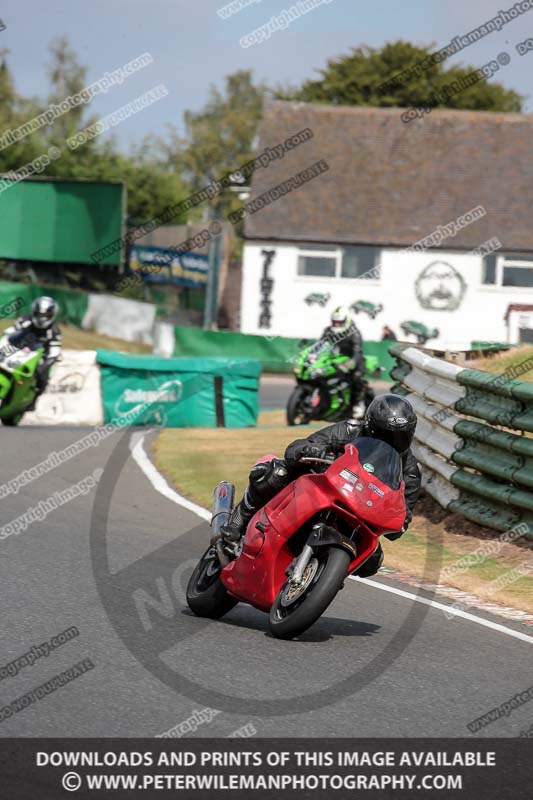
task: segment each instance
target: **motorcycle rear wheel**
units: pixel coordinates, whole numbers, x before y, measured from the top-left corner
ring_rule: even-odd
[[[302,386],[296,386],[290,396],[287,405],[287,424],[290,426],[307,424],[311,418],[311,414],[302,412],[301,405],[309,393]]]
[[[237,604],[238,600],[229,594],[220,579],[221,566],[214,547],[210,546],[196,566],[189,580],[186,592],[186,597],[189,608],[198,616],[207,617],[214,619],[218,619],[228,612]]]
[[[311,560],[304,575],[303,589],[300,595],[291,594],[290,578],[284,583],[271,608],[269,616],[270,631],[276,638],[291,639],[301,634],[317,621],[333,600],[347,576],[351,557],[348,552],[337,547],[321,548],[316,557]],[[307,570],[315,571],[307,584],[305,579]]]
[[[22,413],[9,417],[1,418],[2,424],[9,427],[16,426],[19,424],[23,417]]]

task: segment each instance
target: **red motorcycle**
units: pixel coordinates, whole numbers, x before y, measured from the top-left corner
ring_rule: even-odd
[[[225,544],[219,532],[233,508],[234,485],[223,481],[215,488],[212,523],[213,535],[210,546],[193,572],[187,588],[187,602],[192,611],[199,616],[220,618],[241,600],[269,614],[270,630],[274,636],[287,639],[297,636],[311,626],[325,611],[341,588],[346,577],[356,571],[376,551],[379,536],[401,530],[406,515],[402,463],[398,452],[382,441],[367,437],[358,437],[345,447],[344,455],[337,458],[303,458],[300,463],[307,463],[312,472],[299,477],[282,490],[252,517],[242,541],[232,553]],[[269,460],[274,456],[266,456],[261,461]]]

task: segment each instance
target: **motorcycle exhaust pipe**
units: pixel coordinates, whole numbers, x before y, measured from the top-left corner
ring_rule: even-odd
[[[213,501],[213,505],[211,525],[214,538],[220,535],[220,529],[228,520],[230,515],[233,510],[235,490],[235,486],[231,483],[225,481],[221,481],[214,490]]]

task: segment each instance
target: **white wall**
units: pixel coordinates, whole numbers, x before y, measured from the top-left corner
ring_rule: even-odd
[[[316,337],[328,323],[332,309],[341,304],[348,305],[360,299],[383,305],[384,309],[372,320],[364,311],[353,316],[366,340],[380,340],[383,326],[388,323],[400,338],[407,338],[401,333],[400,322],[413,320],[440,331],[438,338],[429,340],[428,346],[468,349],[472,340],[509,341],[504,316],[509,303],[526,303],[531,290],[490,287],[481,285],[482,256],[438,251],[407,253],[399,249],[381,250],[381,277],[377,280],[362,280],[306,277],[296,276],[299,246],[247,243],[244,253],[241,310],[241,331],[247,333],[296,337]],[[437,277],[418,282],[425,293],[440,282],[439,275],[451,272],[447,265],[459,272],[467,286],[457,310],[437,310],[423,307],[417,296],[415,283],[425,269],[435,262],[445,262],[431,270]],[[274,281],[271,297],[272,328],[259,328],[261,291],[260,284],[263,274],[263,259],[260,252],[265,249],[274,249],[276,254],[269,267],[269,275]],[[325,307],[305,304],[305,297],[314,292],[328,293],[332,296]],[[444,283],[459,295],[460,280],[446,278]]]

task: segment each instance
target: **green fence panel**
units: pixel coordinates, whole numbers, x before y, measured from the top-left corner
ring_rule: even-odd
[[[175,328],[175,355],[204,357],[205,356],[223,356],[227,358],[236,357],[250,358],[259,361],[264,370],[272,372],[291,372],[294,357],[297,353],[299,340],[279,337],[268,339],[264,336],[243,334],[235,332],[217,331],[205,331],[198,328],[181,326]]]
[[[222,331],[207,331],[197,328],[180,326],[175,328],[175,355],[186,356],[218,356],[251,358],[260,362],[264,371],[273,372],[292,372],[295,357],[298,352],[300,339],[256,335]],[[363,344],[363,354],[376,356],[379,360],[379,365],[384,368],[382,377],[385,381],[390,378],[389,372],[395,362],[388,350],[389,342],[374,342],[370,341]]]
[[[471,341],[471,350],[505,350],[509,349],[515,345],[507,343],[484,341]]]
[[[0,317],[10,319],[30,312],[32,302],[39,296],[46,295],[54,298],[58,305],[58,317],[59,321],[79,327],[87,310],[88,304],[88,294],[82,291],[48,287],[35,284],[27,284],[12,282],[0,282]]]
[[[384,380],[391,380],[391,371],[395,364],[397,363],[389,351],[390,345],[390,341],[363,341],[363,352],[365,356],[375,356],[379,359],[379,364],[383,369],[380,377]]]
[[[12,319],[29,312],[33,298],[32,287],[26,284],[5,281],[7,282],[0,282],[0,318],[8,319]]]
[[[44,294],[52,297],[58,303],[58,320],[76,327],[81,328],[82,321],[87,311],[89,296],[86,292],[58,288],[32,287],[34,290],[34,298]]]
[[[120,425],[137,425],[156,424],[171,427],[231,427],[236,428],[253,426],[257,423],[260,363],[249,359],[197,358],[160,358],[153,356],[138,356],[99,350],[96,357],[101,369],[101,384],[105,423],[113,422]]]

